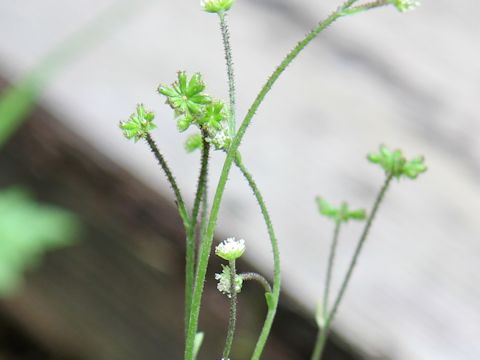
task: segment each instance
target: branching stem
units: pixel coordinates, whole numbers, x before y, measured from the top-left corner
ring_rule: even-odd
[[[320,23],[302,40],[292,49],[274,71],[260,91],[247,113],[230,145],[228,153],[224,163],[216,189],[211,209],[205,237],[200,247],[199,260],[197,266],[190,318],[185,350],[185,360],[193,360],[193,348],[195,336],[197,331],[201,302],[206,274],[217,220],[223,195],[230,170],[237,155],[237,151],[248,127],[254,115],[273,86],[277,81],[285,70],[292,62],[313,39],[335,21],[342,16],[346,4],[354,1],[350,0]],[[277,307],[279,294],[279,281],[276,287],[274,281],[272,306],[270,306],[266,321],[252,358],[254,360],[259,358],[266,340],[265,331],[268,334]],[[274,276],[280,279],[280,272]]]

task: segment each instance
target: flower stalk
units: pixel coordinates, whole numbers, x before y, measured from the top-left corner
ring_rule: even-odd
[[[224,348],[222,356],[223,359],[229,359],[230,354],[234,336],[235,332],[237,313],[237,300],[236,277],[236,263],[235,259],[229,260],[230,274],[230,305],[229,320],[227,334]]]
[[[320,360],[323,354],[327,339],[331,326],[331,324],[334,318],[348,286],[362,249],[367,238],[371,227],[380,206],[384,198],[386,192],[393,178],[393,175],[388,175],[376,198],[370,215],[367,220],[360,238],[358,242],[353,256],[351,260],[346,274],[342,282],[342,284],[331,310],[325,320],[324,326],[320,329],[311,359],[312,360]]]

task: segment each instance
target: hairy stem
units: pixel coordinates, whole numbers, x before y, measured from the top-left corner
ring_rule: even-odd
[[[199,239],[198,243],[200,248],[200,246],[202,241],[205,236],[208,218],[208,177],[205,182],[205,187],[202,202],[201,225],[200,223]],[[198,255],[197,253],[197,257],[198,259]]]
[[[211,209],[205,237],[200,247],[199,262],[198,262],[188,331],[187,335],[185,351],[185,360],[192,360],[195,335],[197,331],[201,302],[206,274],[218,215],[222,199],[229,173],[241,142],[250,123],[253,117],[268,93],[284,71],[290,64],[313,39],[341,16],[341,12],[345,9],[341,7],[321,22],[302,40],[291,50],[280,64],[274,71],[260,91],[247,113],[231,143],[229,150],[222,169],[215,193]],[[267,329],[273,321],[274,311],[269,311],[266,322]],[[258,351],[261,353],[261,349],[256,350],[254,355],[259,357]],[[274,293],[280,289],[274,287]],[[264,324],[263,333],[266,328]],[[261,343],[265,343],[262,338]],[[280,273],[277,278],[280,279]]]
[[[379,207],[392,180],[392,176],[388,176],[383,185],[375,200],[372,211],[366,223],[363,231],[359,240],[353,256],[349,265],[348,270],[344,278],[339,292],[337,296],[331,311],[326,320],[323,329],[320,329],[311,359],[314,360],[320,360],[323,353],[330,328],[332,322],[342,300],[358,260],[360,254],[373,222],[378,211]]]
[[[325,286],[324,290],[323,305],[322,303],[323,309],[323,319],[326,320],[328,315],[328,309],[329,295],[332,276],[332,270],[333,270],[336,251],[341,224],[341,220],[336,220],[335,225],[334,233],[331,245],[330,250],[327,268]]]
[[[252,359],[259,359],[269,335],[276,311],[279,297],[281,280],[280,257],[278,243],[271,220],[268,210],[262,195],[251,174],[246,168],[238,155],[235,159],[235,163],[247,181],[257,201],[264,219],[270,239],[272,249],[274,264],[274,272],[273,293],[273,304],[269,306],[266,318],[264,324],[253,353]]]
[[[176,199],[176,203],[178,208],[179,214],[183,222],[185,229],[188,229],[190,224],[190,219],[184,202],[179,188],[173,175],[167,163],[150,134],[147,134],[145,138],[149,146],[151,151],[154,155],[165,174],[170,185],[174,193]]]
[[[195,264],[195,237],[197,226],[197,221],[201,203],[204,196],[208,172],[208,168],[210,144],[205,140],[205,136],[202,136],[203,141],[200,173],[198,179],[196,192],[189,226],[187,230],[186,257],[186,269],[185,274],[186,278],[185,285],[185,312],[184,316],[185,326],[185,333],[187,333],[189,319],[192,299]]]
[[[230,111],[228,122],[229,129],[229,133],[231,137],[235,136],[236,127],[235,112],[235,83],[233,62],[232,55],[232,51],[230,43],[230,38],[228,24],[226,20],[226,13],[220,11],[219,16],[220,22],[220,26],[224,48],[225,58],[227,69],[228,82],[229,92],[229,113]]]
[[[345,9],[344,15],[353,15],[357,13],[368,11],[368,10],[384,6],[385,6],[392,4],[386,0],[377,0],[379,1],[375,1],[356,6],[352,7],[346,8]]]
[[[226,339],[222,357],[225,360],[229,359],[230,354],[234,336],[236,323],[237,313],[237,302],[236,279],[236,265],[235,260],[229,260],[230,274],[230,308],[229,321]]]
[[[257,273],[253,272],[249,272],[245,273],[242,273],[238,275],[245,281],[252,280],[258,282],[264,289],[266,293],[271,293],[272,289],[269,283],[264,277]]]

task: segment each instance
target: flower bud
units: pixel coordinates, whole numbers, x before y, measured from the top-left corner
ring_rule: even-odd
[[[201,7],[202,7],[204,11],[212,13],[219,13],[227,11],[233,6],[235,0],[201,0]]]
[[[215,274],[215,279],[218,280],[217,289],[222,293],[226,295],[230,298],[231,296],[231,270],[229,266],[222,265],[222,273],[218,274],[219,273]],[[235,292],[240,293],[242,288],[243,282],[243,278],[239,275],[235,275]]]
[[[396,7],[398,11],[403,12],[407,11],[412,10],[417,7],[420,6],[420,1],[414,0],[389,0],[390,3]]]

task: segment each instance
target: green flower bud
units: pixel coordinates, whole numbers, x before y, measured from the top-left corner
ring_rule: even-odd
[[[398,11],[403,12],[407,11],[412,10],[417,7],[420,6],[420,1],[414,0],[389,0],[387,1],[396,7]]]
[[[182,116],[178,118],[177,119],[177,127],[180,132],[183,132],[187,130],[191,124],[191,120],[190,117],[186,116]]]
[[[185,148],[188,153],[189,153],[196,151],[194,150],[201,149],[203,145],[203,142],[202,135],[198,133],[199,134],[194,134],[189,136],[186,141],[185,144]]]
[[[227,11],[232,7],[235,1],[236,0],[201,0],[200,4],[204,11],[212,13],[219,13]]]

